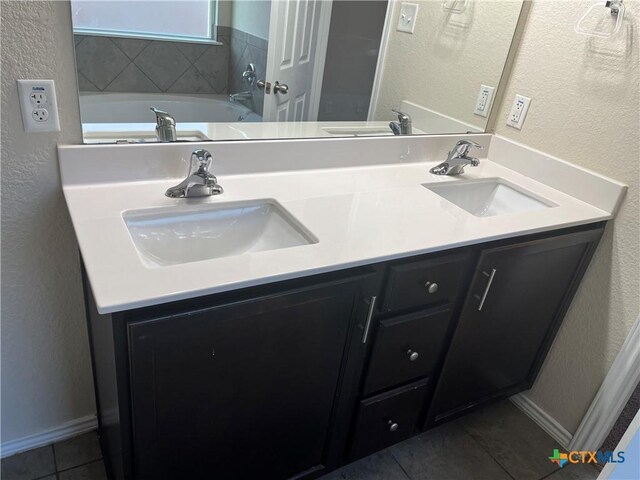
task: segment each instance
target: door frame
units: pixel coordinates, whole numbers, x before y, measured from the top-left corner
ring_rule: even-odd
[[[382,85],[384,65],[388,47],[390,42],[391,32],[393,31],[392,26],[396,0],[388,0],[387,10],[384,23],[379,50],[373,85],[370,100],[367,121],[373,121],[375,120],[377,105]]]

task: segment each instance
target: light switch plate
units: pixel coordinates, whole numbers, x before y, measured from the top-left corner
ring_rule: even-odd
[[[418,4],[414,3],[406,3],[402,2],[400,7],[400,11],[398,20],[397,29],[399,31],[413,34],[415,26],[418,10]]]
[[[60,130],[57,102],[54,81],[52,80],[17,80],[20,104],[23,118],[23,124],[25,132],[55,132]]]
[[[481,85],[477,98],[475,107],[474,114],[484,117],[487,117],[491,107],[493,99],[495,87],[485,85]]]
[[[531,98],[525,97],[520,95],[516,95],[513,105],[508,117],[507,121],[507,125],[520,130],[522,127],[528,111],[531,102]]]

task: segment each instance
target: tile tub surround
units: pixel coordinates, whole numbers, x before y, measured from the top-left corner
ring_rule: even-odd
[[[159,93],[159,92],[184,93],[227,94],[229,54],[229,38],[220,34],[221,45],[112,37],[75,35],[75,46],[79,91],[132,92]]]
[[[500,154],[492,160],[492,149],[477,168],[469,168],[462,178],[435,176],[428,172],[461,136],[410,137],[383,137],[368,139],[295,140],[230,142],[216,144],[84,146],[58,147],[63,189],[100,314],[109,313],[351,267],[411,255],[434,252],[467,245],[611,219],[614,209],[626,186],[563,162],[564,173],[553,172],[571,184],[583,177],[611,188],[605,199],[590,190],[578,191],[570,197],[558,183],[554,188],[544,184],[544,171],[528,177],[500,164]],[[151,269],[143,265],[122,219],[122,211],[181,204],[183,200],[166,198],[162,192],[184,178],[191,151],[196,148],[210,149],[215,157],[213,170],[226,191],[223,195],[198,199],[194,202],[213,205],[242,200],[274,199],[320,240],[317,244]],[[540,211],[486,218],[476,218],[424,188],[422,184],[500,177],[558,206]],[[466,136],[488,147],[493,136],[483,134]],[[179,274],[180,284],[173,281]]]
[[[248,90],[249,86],[242,82],[242,74],[250,61],[256,65],[258,79],[265,78],[268,44],[266,40],[231,27],[218,27],[217,39],[221,45],[191,42],[177,42],[116,37],[80,35],[74,35],[79,88],[80,92],[111,92],[229,94]],[[255,97],[245,104],[261,116],[263,111],[264,93],[254,85],[250,89]]]

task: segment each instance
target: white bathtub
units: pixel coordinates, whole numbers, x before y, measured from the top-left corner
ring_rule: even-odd
[[[80,93],[80,106],[83,123],[148,123],[155,122],[155,114],[149,110],[151,106],[169,112],[176,120],[178,124],[187,122],[196,123],[239,122],[237,121],[251,122],[262,121],[261,117],[239,103],[230,102],[227,95],[210,95],[127,93]]]

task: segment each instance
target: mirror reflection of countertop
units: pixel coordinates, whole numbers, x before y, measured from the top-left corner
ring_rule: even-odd
[[[388,121],[378,121],[368,122],[242,122],[184,123],[178,124],[176,129],[179,141],[236,140],[308,138],[337,137],[392,136]],[[83,123],[83,135],[85,143],[91,144],[98,143],[156,143],[155,123]],[[423,134],[428,133],[415,127],[413,134]]]
[[[74,146],[59,147],[62,186],[99,312],[108,313],[409,256],[505,238],[612,219],[626,188],[622,184],[498,137],[485,134],[467,136],[486,146],[479,168],[468,167],[465,174],[457,177],[435,176],[428,172],[460,137],[450,136],[352,139],[238,142],[191,144]],[[290,247],[256,251],[183,263],[151,265],[140,254],[124,218],[146,212],[168,212],[222,208],[244,202],[275,204],[308,234],[308,241]],[[502,210],[489,217],[476,216],[424,185],[461,183],[492,178],[545,204],[541,207],[517,213]],[[209,149],[214,156],[213,170],[224,189],[223,195],[190,199],[166,198],[164,191],[184,178],[188,156],[195,147]]]

